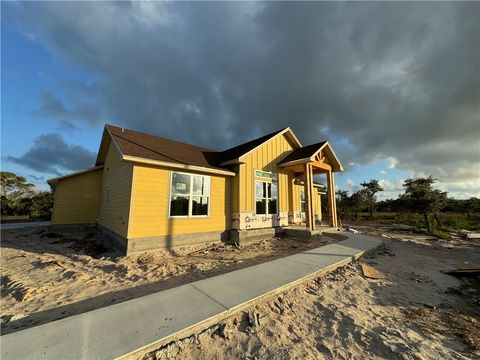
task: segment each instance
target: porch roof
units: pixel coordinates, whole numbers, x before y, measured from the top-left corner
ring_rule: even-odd
[[[325,155],[328,160],[328,164],[331,165],[333,171],[335,172],[344,171],[343,166],[328,141],[322,141],[322,142],[313,144],[300,148],[294,150],[284,159],[278,164],[281,167],[287,167],[313,162],[318,162],[317,155],[323,150]]]

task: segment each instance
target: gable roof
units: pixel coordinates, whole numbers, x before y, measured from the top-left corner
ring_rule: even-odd
[[[332,165],[333,171],[342,171],[344,170],[343,166],[328,141],[322,141],[322,142],[313,144],[300,148],[294,150],[284,159],[279,163],[280,166],[291,165],[304,162],[315,161],[315,157],[320,151],[325,150],[329,159],[332,160]]]
[[[295,148],[280,164],[312,157],[327,145],[334,157],[341,172],[343,170],[340,163],[326,141],[317,144],[313,144],[303,148],[293,132],[289,127],[279,130],[223,151],[217,151],[177,141],[107,124],[105,128],[97,158],[96,165],[102,165],[111,140],[121,155],[123,160],[148,164],[181,168],[200,171],[218,172],[227,175],[236,175],[227,166],[239,162],[241,158],[275,137],[285,134]]]
[[[157,162],[196,166],[196,167],[226,171],[228,170],[217,166],[217,160],[216,151],[209,149],[188,144],[157,136],[147,134],[111,125],[106,125],[105,127],[125,159],[130,160],[134,160],[133,158],[149,159]]]
[[[315,155],[318,151],[327,141],[322,141],[322,142],[314,144],[309,145],[304,147],[293,150],[287,157],[280,162],[280,164],[286,163],[297,160],[302,159],[310,158]]]
[[[221,165],[225,165],[239,161],[239,159],[271,139],[278,135],[288,133],[296,146],[301,147],[300,143],[294,134],[289,127],[287,127],[271,133],[258,138],[223,151],[218,153],[218,160]]]

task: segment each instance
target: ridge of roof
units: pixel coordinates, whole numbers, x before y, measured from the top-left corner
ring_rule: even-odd
[[[271,138],[275,136],[289,128],[287,127],[281,129],[260,137],[227,149],[220,152],[218,154],[220,162],[224,162],[238,158],[257,147]]]
[[[207,148],[202,147],[188,143],[175,140],[160,136],[156,135],[149,134],[147,133],[129,129],[109,124],[105,124],[105,127],[110,130],[115,129],[113,130],[120,130],[123,134],[126,130],[130,133],[136,134],[139,136],[144,136],[157,139],[159,140],[163,140],[180,144],[200,149],[205,151],[216,152],[218,151]]]
[[[217,165],[216,157],[217,151],[185,143],[165,138],[107,124],[105,126],[122,154],[123,155],[154,160],[157,161],[211,168],[219,170],[226,170]]]

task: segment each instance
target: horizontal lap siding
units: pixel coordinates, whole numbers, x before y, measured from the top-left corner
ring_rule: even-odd
[[[229,178],[221,176],[205,174],[211,177],[210,212],[209,217],[172,218],[168,218],[171,170],[166,168],[143,166],[135,165],[134,174],[131,214],[128,238],[135,238],[157,236],[186,234],[200,232],[223,231],[229,228],[230,214],[230,197],[231,191]]]
[[[122,162],[121,156],[112,141],[106,156],[104,167],[103,176],[102,196],[100,208],[100,215],[99,224],[124,237],[127,237],[129,217],[132,178],[133,170],[133,164]]]
[[[254,202],[255,190],[255,169],[278,173],[279,209],[279,211],[288,211],[288,177],[287,172],[283,169],[276,166],[287,154],[293,150],[292,146],[283,135],[273,138],[243,158],[242,160],[245,164],[241,166],[241,171],[239,172],[240,192],[239,198],[240,212],[255,212]]]
[[[98,219],[102,176],[102,169],[93,171],[62,179],[56,184],[54,194],[54,204],[52,220],[52,224],[78,224],[95,223]]]

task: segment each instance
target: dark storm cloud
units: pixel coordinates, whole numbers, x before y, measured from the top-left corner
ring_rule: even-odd
[[[338,149],[346,163],[367,163],[375,159],[396,158],[399,168],[413,170],[416,174],[431,173],[472,191],[479,191],[480,127],[479,110],[480,84],[480,52],[479,3],[401,3],[379,2],[369,3],[319,2],[297,3],[187,3],[103,2],[47,3],[38,4],[26,3],[15,7],[19,17],[28,21],[43,43],[61,57],[89,72],[96,78],[95,89],[80,91],[91,109],[105,107],[104,116],[124,126],[219,149],[285,126],[291,126],[305,145],[329,138]],[[51,117],[82,121],[76,95],[65,93],[71,106],[66,113],[54,103],[39,109]]]
[[[101,120],[101,116],[97,105],[96,105],[91,101],[79,102],[77,99],[73,108],[68,108],[62,100],[50,91],[44,91],[39,95],[40,105],[33,113],[36,117],[58,121],[63,127],[72,128],[76,126],[76,124],[83,122],[91,124],[98,124]]]
[[[95,161],[95,154],[81,146],[67,144],[61,135],[57,133],[48,133],[35,138],[33,146],[29,150],[19,157],[8,156],[5,160],[23,165],[33,170],[43,173],[47,173],[56,175],[60,175],[62,170],[76,171],[93,166]]]

